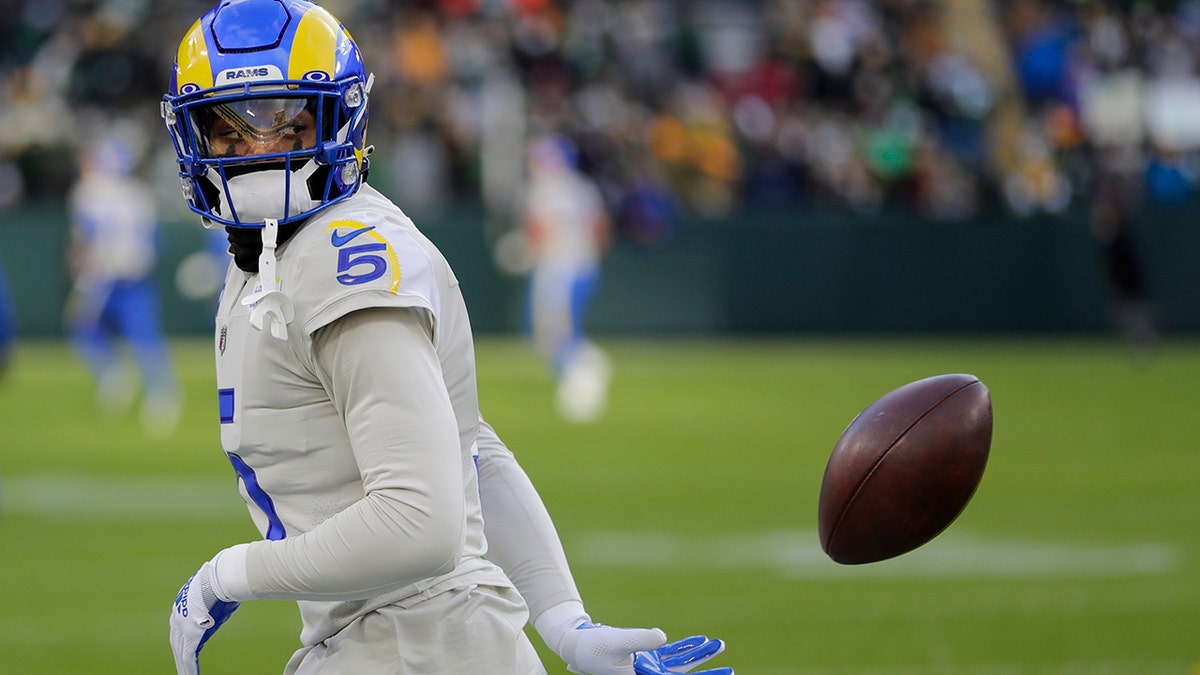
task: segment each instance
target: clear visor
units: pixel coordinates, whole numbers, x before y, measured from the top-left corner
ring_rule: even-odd
[[[253,156],[313,149],[317,146],[316,100],[308,97],[289,97],[285,98],[254,98],[229,101],[196,107],[192,113],[192,123],[202,157],[208,158]]]

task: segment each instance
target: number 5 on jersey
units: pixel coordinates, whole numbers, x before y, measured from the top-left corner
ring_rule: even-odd
[[[389,260],[394,263],[395,257],[386,241],[375,231],[375,227],[352,221],[336,221],[328,226],[331,245],[338,249],[337,281],[341,284],[349,286],[363,284],[378,279],[387,273]],[[376,241],[351,245],[350,242],[364,234]],[[393,269],[393,292],[398,283],[398,270]],[[344,234],[339,231],[339,227],[354,228]]]

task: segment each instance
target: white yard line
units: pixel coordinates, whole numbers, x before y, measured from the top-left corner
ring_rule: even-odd
[[[0,474],[0,514],[67,515],[72,517],[103,520],[115,518],[133,518],[158,519],[211,517],[215,515],[245,515],[245,507],[237,493],[236,478],[231,468],[229,478],[224,480],[137,476],[104,476],[77,474],[41,474],[10,477]]]
[[[922,548],[891,560],[866,565],[846,566],[833,563],[820,548],[816,532],[797,529],[738,534],[717,534],[700,538],[667,532],[641,531],[565,531],[561,532],[573,563],[607,567],[653,567],[703,570],[708,569],[763,570],[788,578],[854,579],[859,578],[1064,578],[1168,575],[1181,569],[1183,554],[1177,546],[1163,543],[1099,544],[1065,541],[1038,542],[994,539],[960,531],[947,533]],[[59,515],[100,520],[141,518],[148,520],[207,518],[215,516],[245,517],[232,470],[228,479],[130,476],[105,477],[80,474],[43,474],[7,477],[0,474],[0,514]]]
[[[1007,541],[974,536],[946,534],[914,552],[890,560],[865,565],[845,566],[832,562],[821,549],[815,531],[793,530],[733,535],[718,535],[700,539],[663,532],[563,532],[573,562],[611,567],[638,566],[707,569],[768,569],[788,578],[955,577],[1029,578],[1150,576],[1170,574],[1180,569],[1182,553],[1173,545],[1154,543],[1115,545],[1056,542]]]

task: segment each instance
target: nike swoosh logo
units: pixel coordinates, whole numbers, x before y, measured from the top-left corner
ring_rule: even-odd
[[[340,235],[336,229],[331,232],[331,242],[334,247],[341,247],[357,236],[365,232],[375,229],[375,226],[364,226],[364,227],[354,230],[344,235]]]

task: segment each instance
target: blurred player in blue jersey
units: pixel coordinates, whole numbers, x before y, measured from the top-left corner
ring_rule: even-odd
[[[136,161],[131,145],[115,135],[103,135],[81,152],[80,177],[69,196],[72,226],[67,257],[74,284],[66,308],[66,325],[72,345],[86,363],[97,384],[97,401],[103,410],[113,414],[123,413],[138,395],[138,383],[122,357],[122,349],[127,346],[141,375],[141,420],[148,433],[161,436],[172,432],[179,418],[179,393],[161,323],[159,300],[153,276],[158,247],[158,213],[151,189],[133,174]]]
[[[446,260],[398,207],[364,182],[370,149],[365,141],[371,80],[350,34],[325,10],[301,0],[226,0],[195,23],[182,41],[162,111],[177,152],[185,200],[207,226],[225,228],[233,253],[218,306],[213,335],[221,442],[261,538],[217,551],[180,589],[170,614],[170,638],[178,673],[199,673],[200,650],[244,600],[295,600],[302,616],[301,644],[284,673],[545,674],[524,629],[527,621],[574,672],[596,675],[667,675],[690,670],[723,650],[723,642],[698,636],[669,644],[662,631],[595,625],[585,611],[551,520],[523,470],[479,412],[469,318],[457,281]]]
[[[15,309],[8,285],[7,276],[2,264],[0,266],[0,377],[5,373],[11,361],[16,337],[16,326]]]
[[[556,404],[558,412],[567,420],[585,422],[599,418],[606,404],[611,365],[608,356],[584,335],[582,322],[600,281],[600,262],[611,237],[611,221],[598,187],[579,168],[579,151],[571,141],[560,134],[545,134],[533,140],[527,153],[528,183],[524,206],[524,229],[534,262],[529,281],[528,308],[531,337],[537,352],[552,366],[557,378]]]

